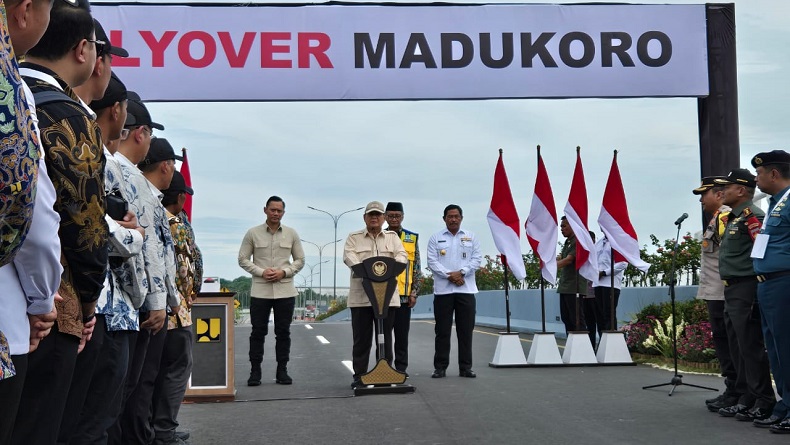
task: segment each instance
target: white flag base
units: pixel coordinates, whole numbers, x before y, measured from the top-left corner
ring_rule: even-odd
[[[493,360],[488,365],[492,367],[513,367],[522,366],[527,364],[518,333],[500,332]]]
[[[590,341],[588,333],[585,331],[576,331],[572,332],[569,332],[566,343],[564,352],[562,356],[563,363],[568,364],[596,364],[598,363]]]
[[[618,331],[604,331],[600,340],[596,356],[599,363],[619,363],[624,364],[633,362],[627,347],[626,341],[623,333]]]
[[[563,364],[555,337],[553,332],[550,333],[542,332],[540,333],[535,333],[532,342],[528,356],[527,363],[531,365],[559,365]]]

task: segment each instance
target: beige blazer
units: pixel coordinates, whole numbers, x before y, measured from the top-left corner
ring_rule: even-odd
[[[299,236],[295,230],[289,227],[282,225],[273,233],[265,223],[248,230],[239,249],[238,260],[239,266],[252,275],[251,298],[268,298],[273,299],[295,297],[298,293],[293,282],[293,276],[303,268],[305,260],[305,255]],[[262,276],[265,269],[270,267],[285,270],[285,277],[278,282],[267,282]]]

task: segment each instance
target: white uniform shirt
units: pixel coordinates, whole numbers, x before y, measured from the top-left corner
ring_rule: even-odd
[[[599,271],[605,274],[595,280],[592,287],[612,287],[611,274],[611,245],[608,241],[605,237],[596,242],[596,248]],[[628,265],[628,262],[616,262],[614,265],[614,288],[621,289],[624,272]]]
[[[434,281],[434,294],[438,295],[454,293],[478,293],[475,278],[475,271],[481,266],[482,256],[479,242],[473,232],[461,229],[454,235],[446,228],[431,236],[428,243],[427,252],[428,268],[433,273]],[[464,275],[464,284],[460,286],[450,283],[448,279],[449,273],[460,270]]]

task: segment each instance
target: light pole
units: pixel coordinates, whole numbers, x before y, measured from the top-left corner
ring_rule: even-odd
[[[316,273],[314,272],[314,268],[324,263],[329,262],[329,260],[326,260],[313,265],[305,264],[305,265],[310,271],[309,280],[310,278],[310,290],[311,294],[315,300],[315,293],[313,287],[313,277]],[[321,272],[319,267],[319,282],[320,280],[320,276]],[[305,303],[305,308],[307,305],[305,301]]]
[[[324,210],[319,209],[311,206],[306,206],[310,209],[324,213],[328,215],[332,218],[334,226],[334,238],[337,239],[337,228],[338,222],[341,216],[347,213],[364,209],[364,207],[361,207],[345,211],[337,215],[334,215]],[[336,300],[337,296],[336,291],[336,284],[337,262],[337,243],[334,243],[334,263],[333,286],[333,300]]]
[[[308,243],[317,247],[319,252],[319,264],[323,264],[322,257],[322,250],[330,244],[336,243],[342,240],[337,238],[335,241],[327,243],[323,245],[319,246],[318,244],[302,239],[300,240],[303,242]],[[319,295],[322,295],[322,268],[319,268]]]

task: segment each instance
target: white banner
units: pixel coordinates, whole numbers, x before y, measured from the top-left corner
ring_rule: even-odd
[[[707,96],[708,90],[705,5],[518,5],[446,6],[323,5],[292,7],[274,6],[178,6],[144,5],[106,6],[95,4],[92,9],[110,36],[112,43],[129,50],[130,58],[114,58],[113,69],[130,88],[149,101],[253,101],[442,99]]]

